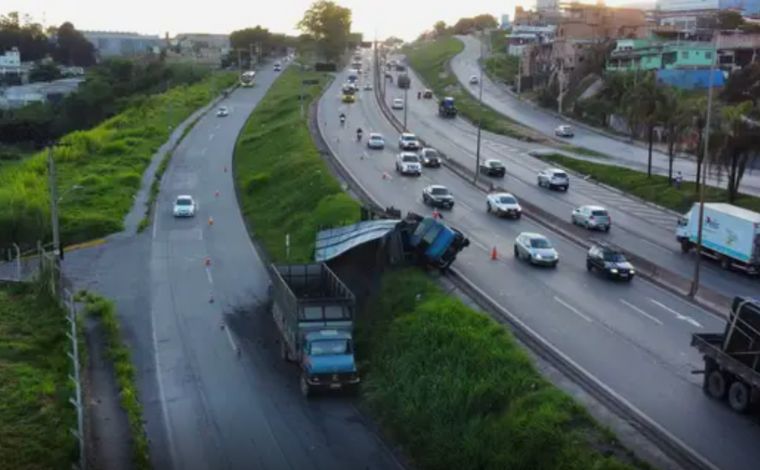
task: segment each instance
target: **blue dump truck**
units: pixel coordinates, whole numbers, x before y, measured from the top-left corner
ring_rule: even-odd
[[[439,106],[438,113],[440,117],[451,118],[456,117],[457,113],[457,109],[453,97],[445,97],[439,102]]]
[[[303,395],[310,398],[316,391],[343,390],[354,392],[360,382],[353,353],[353,321],[356,304],[354,295],[340,279],[323,263],[289,265],[272,265],[272,313],[281,337],[281,355],[285,361],[296,362],[301,369],[300,388]]]
[[[469,244],[469,240],[459,231],[432,217],[424,217],[410,212],[406,218],[402,220],[399,226],[406,251],[411,254],[418,263],[425,264],[441,269],[446,269],[451,265],[460,251]]]

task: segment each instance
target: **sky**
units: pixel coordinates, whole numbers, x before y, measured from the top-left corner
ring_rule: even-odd
[[[15,11],[30,15],[38,22],[48,25],[59,25],[66,20],[72,22],[77,29],[123,31],[160,35],[192,32],[227,33],[239,29],[260,25],[274,32],[297,34],[295,26],[313,0],[213,0],[41,0],[1,0],[0,13]],[[382,38],[392,35],[411,41],[438,20],[453,24],[457,19],[488,12],[498,19],[505,13],[513,17],[515,5],[533,8],[536,0],[337,0],[338,4],[350,8],[353,13],[352,31],[364,33],[365,39]],[[609,0],[610,5],[624,0]]]

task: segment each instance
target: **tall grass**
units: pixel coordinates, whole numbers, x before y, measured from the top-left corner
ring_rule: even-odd
[[[66,244],[78,243],[122,230],[124,217],[131,207],[134,194],[139,190],[142,175],[155,151],[167,138],[174,127],[215,96],[222,86],[228,86],[235,81],[234,75],[226,73],[189,86],[179,86],[165,93],[136,100],[133,106],[90,130],[74,132],[62,137],[54,155],[57,166],[59,193],[62,197],[60,205],[61,240]],[[0,167],[0,248],[14,242],[27,246],[32,245],[39,239],[45,240],[49,231],[49,203],[46,162],[46,152],[40,152],[16,165]],[[71,191],[78,185],[83,189]]]

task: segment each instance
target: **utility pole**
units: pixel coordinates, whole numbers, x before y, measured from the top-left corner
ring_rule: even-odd
[[[520,95],[521,93],[522,85],[521,87],[522,77],[522,70],[523,64],[524,52],[522,52],[519,58],[518,63],[517,87],[517,94]]]
[[[558,114],[562,115],[562,106],[564,95],[565,78],[564,75],[564,58],[560,58],[560,68],[558,76],[558,89],[559,87],[558,94]]]
[[[253,43],[249,43],[249,70],[253,68]]]
[[[242,75],[242,68],[241,49],[239,48],[237,48],[237,59],[239,71],[239,74]]]
[[[53,143],[49,143],[48,148],[48,167],[49,185],[51,208],[51,221],[56,271],[59,264],[60,256],[60,242],[59,227],[58,206],[57,183],[55,165],[53,157]]]
[[[483,42],[481,36],[480,50],[479,95],[479,112],[477,133],[476,154],[476,165],[474,175],[474,183],[478,183],[480,161],[481,139],[481,135],[483,112],[483,103],[482,99],[483,89]]]
[[[404,131],[407,131],[407,102],[408,91],[409,87],[405,88],[404,89],[404,119],[403,123]]]

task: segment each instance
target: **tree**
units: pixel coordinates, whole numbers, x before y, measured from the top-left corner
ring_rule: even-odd
[[[496,28],[498,26],[498,22],[496,18],[492,15],[488,14],[482,14],[471,18],[475,29],[482,31],[488,29]]]
[[[436,37],[444,36],[447,32],[447,26],[445,22],[441,20],[438,20],[433,26],[433,30]]]
[[[742,16],[739,12],[732,10],[720,10],[716,15],[715,22],[716,20],[716,28],[723,30],[732,30],[737,29],[744,24],[744,20]]]
[[[404,42],[404,40],[400,38],[394,36],[390,36],[383,41],[384,45],[391,49],[397,47],[401,46]]]
[[[626,101],[629,103],[628,111],[629,123],[639,123],[645,126],[647,132],[648,150],[647,175],[651,178],[652,156],[655,127],[662,121],[662,107],[658,104],[662,99],[662,90],[657,84],[653,73],[648,73],[636,86],[629,91]]]
[[[736,104],[749,100],[752,101],[754,110],[760,106],[760,63],[754,62],[731,74],[721,94],[721,98],[726,102]]]
[[[30,70],[29,77],[29,82],[45,82],[54,80],[60,78],[62,74],[59,69],[55,64],[47,62],[48,63],[39,62]]]
[[[56,45],[53,53],[53,57],[56,62],[72,66],[78,66],[87,67],[95,64],[95,47],[69,22],[65,22],[57,29],[56,36]]]
[[[665,87],[662,91],[662,99],[659,112],[662,118],[662,123],[667,135],[668,163],[668,180],[671,185],[673,181],[673,165],[676,149],[684,133],[691,126],[692,113],[692,109],[688,106],[682,91],[676,88],[670,87]]]
[[[340,6],[329,0],[316,0],[304,14],[297,26],[300,30],[312,36],[315,40],[321,52],[327,60],[336,61],[346,49],[351,26],[352,16],[351,10]]]
[[[46,57],[50,50],[48,40],[40,24],[33,22],[31,18],[26,16],[21,20],[17,12],[13,12],[0,16],[0,53],[13,48],[18,48],[21,56],[21,61],[37,61]]]
[[[468,34],[475,30],[475,24],[473,18],[461,18],[455,24],[452,28],[453,33],[459,35],[463,35]]]
[[[727,185],[728,199],[730,203],[734,203],[739,193],[739,187],[747,166],[760,156],[760,141],[757,137],[760,133],[760,122],[752,120],[748,116],[752,110],[752,101],[747,101],[734,105],[726,105],[720,111],[720,124],[718,134],[716,138],[718,149],[714,157],[719,167],[727,172]]]

